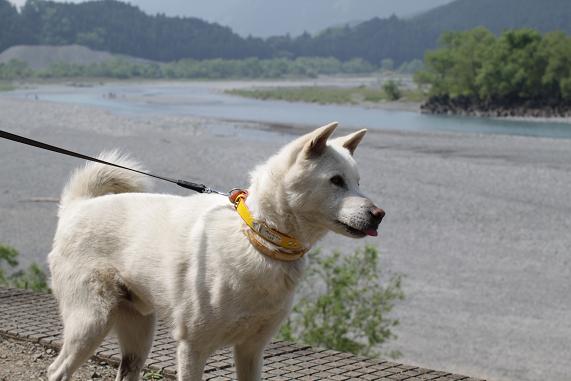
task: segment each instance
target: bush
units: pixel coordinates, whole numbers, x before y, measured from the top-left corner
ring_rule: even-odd
[[[28,289],[45,292],[49,291],[46,274],[40,266],[33,262],[27,269],[18,271],[8,275],[8,272],[3,267],[4,262],[9,268],[15,268],[18,264],[17,258],[19,254],[14,248],[6,245],[0,244],[0,286]]]
[[[398,100],[402,97],[402,93],[399,87],[398,83],[393,80],[388,80],[390,81],[385,82],[383,86],[383,89],[389,100],[394,101]]]
[[[13,59],[5,63],[0,63],[0,80],[12,80],[26,78],[32,76],[32,71],[25,62],[18,60]]]
[[[308,273],[301,290],[302,297],[295,306],[289,318],[281,328],[279,336],[283,340],[299,341],[312,345],[367,356],[379,356],[378,346],[395,337],[391,329],[398,324],[398,320],[388,316],[392,310],[396,301],[405,298],[401,288],[401,276],[396,274],[384,281],[379,264],[379,252],[370,245],[349,255],[342,255],[338,252],[322,257],[318,251],[310,254]],[[391,352],[386,355],[397,357],[399,352]]]
[[[571,38],[560,31],[543,34],[533,29],[519,29],[507,30],[497,37],[487,29],[481,27],[472,30],[460,32],[447,32],[442,35],[439,49],[427,52],[425,56],[425,69],[416,73],[415,80],[419,85],[428,85],[431,97],[471,98],[481,102],[525,103],[527,101],[535,101],[559,103],[570,100],[568,80],[571,76]]]

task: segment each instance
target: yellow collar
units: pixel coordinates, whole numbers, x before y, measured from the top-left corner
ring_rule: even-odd
[[[253,217],[245,204],[245,200],[248,194],[246,190],[236,190],[231,193],[230,200],[234,205],[237,212],[250,229],[245,229],[245,234],[254,247],[263,254],[272,258],[283,261],[294,261],[302,257],[309,249],[304,247],[298,240],[269,227],[264,222],[255,221]]]

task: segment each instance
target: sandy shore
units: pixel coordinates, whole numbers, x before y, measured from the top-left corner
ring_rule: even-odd
[[[403,362],[497,380],[533,381],[538,380],[567,381],[571,372],[571,323],[571,262],[570,258],[571,238],[571,141],[494,135],[415,133],[371,131],[356,156],[361,168],[362,188],[388,212],[379,238],[356,241],[330,235],[319,246],[349,251],[366,243],[378,245],[388,270],[405,273],[406,300],[396,308],[401,323],[397,330],[398,338],[386,347],[404,352]],[[118,147],[140,159],[154,172],[168,176],[197,180],[221,189],[248,185],[247,171],[304,130],[300,128],[273,129],[256,123],[234,123],[185,117],[137,118],[114,115],[97,109],[77,106],[0,98],[0,128],[91,154]],[[70,172],[81,161],[0,140],[1,163],[0,172],[0,241],[14,246],[24,254],[23,265],[33,260],[44,263],[56,224],[56,200]],[[156,191],[185,194],[184,190],[157,182]]]

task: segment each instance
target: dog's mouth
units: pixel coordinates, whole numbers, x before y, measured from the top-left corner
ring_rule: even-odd
[[[377,229],[369,227],[369,228],[362,229],[358,229],[351,226],[338,220],[334,221],[340,225],[344,227],[347,232],[356,237],[375,236],[379,235]]]

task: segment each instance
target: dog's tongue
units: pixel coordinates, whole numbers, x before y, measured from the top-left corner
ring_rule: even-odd
[[[377,230],[373,229],[368,229],[364,231],[368,236],[377,236],[378,234]]]

